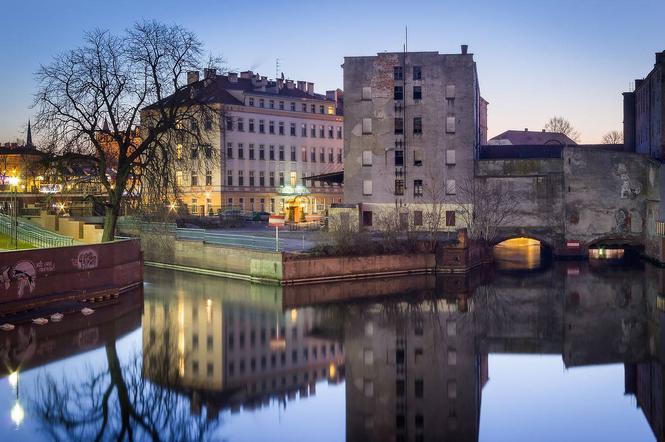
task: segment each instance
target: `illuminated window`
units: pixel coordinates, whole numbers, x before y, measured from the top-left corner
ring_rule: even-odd
[[[335,110],[334,106],[329,106],[328,105],[327,110],[328,115],[333,115],[335,114]]]
[[[290,172],[290,185],[294,187],[296,186],[297,180],[297,174],[294,170],[293,172]]]
[[[182,144],[177,144],[176,147],[176,156],[178,160],[181,160],[182,158]]]

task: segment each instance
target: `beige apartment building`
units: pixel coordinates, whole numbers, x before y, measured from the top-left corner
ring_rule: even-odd
[[[343,68],[345,93],[344,108],[346,138],[344,146],[344,203],[358,205],[363,227],[377,227],[378,215],[388,210],[399,209],[401,225],[422,228],[424,220],[435,204],[445,209],[445,224],[440,230],[454,230],[461,226],[454,214],[459,202],[457,194],[460,184],[473,178],[476,152],[487,135],[487,101],[481,99],[476,63],[464,44],[460,54],[440,54],[436,52],[404,52],[382,53],[376,55],[345,57]]]
[[[251,71],[218,75],[214,69],[206,69],[202,80],[197,72],[188,73],[188,86],[196,90],[199,97],[219,109],[220,123],[207,128],[211,133],[210,146],[182,146],[183,155],[189,155],[189,160],[175,176],[182,193],[182,202],[192,214],[209,215],[230,208],[246,212],[267,212],[286,215],[290,220],[303,221],[307,215],[321,214],[333,203],[341,202],[342,190],[340,185],[307,180],[307,177],[341,171],[343,166],[343,135],[342,90],[327,91],[325,95],[314,93],[314,83],[284,79],[270,80]],[[215,166],[202,169],[196,162],[206,156],[214,159]]]

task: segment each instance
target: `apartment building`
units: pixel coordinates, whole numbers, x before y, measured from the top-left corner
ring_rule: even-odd
[[[436,52],[406,52],[380,53],[375,56],[344,57],[344,130],[346,134],[344,148],[344,203],[360,205],[362,226],[377,227],[377,214],[397,208],[400,212],[400,223],[417,228],[423,226],[423,219],[435,204],[446,209],[445,225],[440,226],[440,230],[454,230],[460,226],[455,217],[458,184],[473,177],[473,165],[477,150],[487,132],[487,102],[480,97],[476,63],[464,44],[459,54],[440,54]]]
[[[314,83],[281,78],[270,80],[251,71],[218,75],[214,69],[206,69],[202,80],[197,72],[188,73],[188,87],[196,88],[198,96],[219,108],[220,122],[219,127],[210,127],[211,141],[209,146],[183,146],[182,151],[190,154],[191,166],[177,172],[176,179],[182,191],[183,202],[192,214],[213,214],[224,208],[235,208],[245,212],[261,212],[280,213],[295,221],[303,220],[306,215],[323,213],[331,203],[341,202],[342,187],[305,179],[309,177],[342,170],[343,156],[342,90],[327,91],[325,95],[314,93]],[[199,155],[219,159],[215,166],[203,170],[195,164]]]

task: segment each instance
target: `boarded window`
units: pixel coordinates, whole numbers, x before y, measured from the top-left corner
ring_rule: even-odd
[[[371,87],[363,87],[362,90],[362,100],[371,100],[372,98],[372,92]]]
[[[421,211],[414,211],[413,222],[414,226],[422,226],[423,224],[423,212]]]
[[[456,183],[454,179],[451,179],[446,181],[446,193],[450,195],[456,194]]]
[[[449,133],[455,133],[456,129],[455,127],[456,125],[456,121],[454,116],[450,116],[446,118],[446,132]]]
[[[422,197],[423,195],[423,181],[419,179],[420,180],[414,180],[414,197]]]
[[[455,85],[447,85],[446,88],[446,98],[449,99],[454,99],[455,97],[456,90],[455,89]]]
[[[446,226],[455,226],[456,224],[455,215],[455,211],[447,211],[445,212]]]
[[[365,166],[371,166],[372,164],[372,152],[369,150],[365,150],[367,151],[363,151],[362,156],[362,165]]]
[[[363,118],[362,123],[362,133],[365,134],[371,134],[372,132],[372,119],[370,118]]]
[[[456,163],[456,161],[455,150],[447,150],[446,153],[446,164],[451,165],[455,165]]]
[[[363,180],[363,195],[372,195],[372,181],[370,180]]]

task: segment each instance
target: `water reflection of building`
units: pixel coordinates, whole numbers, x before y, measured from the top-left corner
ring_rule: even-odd
[[[385,309],[377,306],[348,314],[344,326],[346,353],[347,441],[478,440],[481,390],[487,379],[487,354],[477,354],[475,340],[476,334],[475,323],[471,314],[459,311],[457,300],[437,300],[416,305],[404,302],[392,304]]]
[[[226,407],[249,406],[260,406],[272,397],[283,399],[293,398],[297,391],[301,397],[315,393],[317,381],[326,379],[336,381],[343,372],[344,352],[341,344],[317,335],[317,328],[321,320],[320,314],[310,308],[282,311],[281,287],[256,285],[238,281],[196,276],[185,273],[150,272],[149,278],[157,284],[147,289],[143,328],[144,338],[144,370],[148,378],[160,371],[162,361],[157,356],[158,351],[169,348],[180,375],[182,384],[191,393],[193,409],[206,404],[209,413]]]

